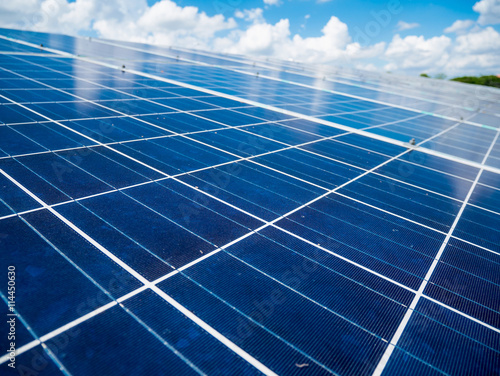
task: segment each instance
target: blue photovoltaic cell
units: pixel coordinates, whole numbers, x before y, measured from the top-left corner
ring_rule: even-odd
[[[491,294],[495,295],[495,291],[498,287],[498,279],[496,273],[499,263],[498,256],[477,247],[458,240],[452,239],[443,254],[442,261],[438,266],[432,278],[432,284],[427,285],[426,294],[435,299],[492,325],[498,326],[498,305],[495,305],[496,300],[490,299]]]
[[[244,127],[242,130],[254,133],[260,136],[272,139],[285,144],[290,145],[297,145],[309,142],[314,140],[318,140],[320,137],[316,135],[311,134],[296,130],[293,128],[287,128],[283,127],[278,124],[273,124],[269,125],[265,125]]]
[[[161,128],[157,131],[162,133],[162,129],[168,131],[176,133],[181,133],[196,132],[213,129],[225,128],[225,126],[207,120],[199,117],[184,113],[169,113],[169,114],[141,116],[136,119],[142,120],[157,126]]]
[[[480,245],[497,252],[500,251],[500,217],[497,213],[493,213],[483,209],[469,206],[465,210],[457,226],[456,235],[467,240],[474,240],[474,243]]]
[[[479,183],[493,187],[497,187],[500,182],[500,175],[492,172],[487,171],[483,171],[479,180]]]
[[[43,375],[63,376],[64,374],[52,360],[50,356],[46,353],[40,344],[32,349],[16,357],[16,368],[4,367],[6,368],[2,370],[5,375],[19,375],[19,371],[26,374],[33,373],[37,373]],[[64,341],[56,343],[51,347],[55,349],[57,345],[63,344],[67,341],[64,337]]]
[[[400,159],[410,163],[420,165],[427,168],[438,171],[455,176],[461,177],[465,179],[474,180],[478,173],[478,168],[459,163],[455,161],[434,156],[417,151],[412,151],[399,158]]]
[[[418,313],[413,315],[408,325],[407,332],[403,334],[398,347],[421,359],[425,362],[449,374],[494,374],[498,372],[498,346],[496,350],[486,346],[469,337],[457,332],[453,326],[463,325],[463,320],[458,317],[453,320],[451,328]],[[415,307],[417,311],[422,309],[433,310],[427,305],[424,309],[425,299],[420,306]],[[473,362],[469,362],[469,357],[474,358]],[[438,306],[434,310],[441,310]]]
[[[215,110],[211,111],[201,111],[196,114],[200,116],[215,121],[222,124],[235,126],[251,124],[258,123],[262,122],[262,120],[253,116],[246,115],[235,111],[229,110]]]
[[[11,209],[15,212],[22,212],[26,210],[32,209],[36,207],[42,207],[39,203],[27,194],[21,189],[4,176],[0,174],[0,184],[1,188],[0,195],[0,199],[3,204]],[[13,212],[8,213],[12,214]]]
[[[436,376],[440,376],[444,374],[439,370],[440,369],[435,368],[430,364],[422,361],[418,358],[399,348],[395,348],[384,370],[383,375],[388,375],[399,374],[403,370],[408,374]]]
[[[4,95],[12,100],[16,101],[23,104],[27,103],[46,102],[48,97],[54,100],[66,101],[71,100],[72,97],[59,91],[47,89],[41,89],[37,90],[0,90],[0,94]]]
[[[39,175],[38,173],[34,172],[22,164],[16,159],[9,158],[11,159],[0,159],[0,169],[1,169],[12,177],[19,183],[26,188],[37,197],[47,204],[54,204],[71,199],[66,194]]]
[[[247,108],[239,108],[235,111],[251,115],[257,117],[261,118],[268,121],[277,121],[282,120],[291,119],[292,117],[288,115],[279,113],[274,111],[267,110],[263,108],[259,107],[251,107]]]
[[[139,161],[139,163],[150,166],[167,174],[172,174],[189,171],[212,165],[223,163],[236,159],[230,155],[221,151],[212,148],[208,148],[201,144],[184,137],[169,137],[145,141],[141,141],[113,146],[114,149]]]
[[[235,373],[243,375],[256,375],[261,374],[257,370],[187,318],[152,291],[146,291],[124,303],[126,308],[130,309],[132,313],[140,317],[148,326],[162,337],[175,348],[182,352],[183,356],[192,361],[204,372],[211,374]]]
[[[37,234],[29,225],[19,218],[9,218],[1,221],[0,231],[5,234],[12,234],[2,238],[2,249],[9,249],[11,257],[16,257],[16,269],[23,272],[23,278],[17,281],[17,291],[16,296],[18,301],[30,301],[29,305],[17,308],[17,312],[25,318],[34,332],[39,335],[58,328],[61,322],[68,322],[81,316],[80,308],[82,303],[88,298],[96,298],[100,292],[98,288],[58,252],[56,248]],[[101,299],[101,304],[108,302],[112,299],[104,295]],[[2,262],[3,269],[7,270],[8,265],[3,257]],[[43,299],[33,299],[29,296],[43,296]]]
[[[53,150],[74,148],[91,143],[84,137],[74,133],[65,128],[53,123],[45,123],[43,124],[24,124],[10,126],[10,128],[18,132],[44,148],[48,150]]]
[[[324,191],[314,186],[278,173],[272,170],[247,162],[242,162],[237,164],[227,165],[217,168],[181,176],[181,180],[204,191],[209,193],[256,216],[265,220],[271,220],[292,210],[298,205],[306,203]],[[248,187],[254,188],[254,192],[248,196]],[[265,185],[265,189],[261,188]]]
[[[106,199],[100,196],[86,200],[81,204],[100,217],[105,217],[111,225],[145,247],[150,252],[161,260],[179,266],[216,248],[206,240],[200,237],[166,217],[142,205],[131,198],[120,193],[113,193]],[[144,227],[139,224],[145,223]]]
[[[198,100],[194,100],[183,98],[170,98],[164,100],[160,99],[155,101],[157,102],[181,111],[203,110],[208,109],[214,109],[218,107]],[[168,110],[165,107],[164,111]]]
[[[408,303],[411,295],[399,288],[385,291],[387,296],[368,287],[372,283],[384,283],[374,276],[365,276],[365,280],[356,276],[354,280],[349,272],[350,265],[343,265],[347,272],[347,276],[337,271],[343,262],[333,256],[320,251],[315,251],[313,247],[276,230],[265,230],[261,238],[251,237],[237,245],[231,247],[226,251],[239,259],[284,283],[288,284],[294,279],[302,279],[294,284],[293,288],[318,303],[336,312],[344,318],[384,338],[394,332],[396,322],[391,319],[393,315],[400,316],[405,310],[398,300]],[[299,266],[296,270],[290,269],[290,265],[278,262],[284,258],[289,259],[292,264]],[[365,306],[366,309],[359,310],[359,306]],[[346,305],[347,300],[352,303]]]
[[[229,129],[225,130],[207,133],[199,133],[189,136],[194,139],[221,149],[230,153],[244,157],[253,156],[275,150],[281,149],[284,147],[273,140],[251,133],[245,133],[235,129]]]
[[[189,304],[196,304],[196,310],[199,316],[204,319],[213,327],[223,333],[241,348],[251,355],[265,363],[275,372],[279,374],[298,374],[299,370],[296,364],[308,364],[308,370],[316,374],[325,375],[331,373],[319,364],[314,362],[295,346],[289,344],[283,341],[277,340],[276,336],[257,323],[226,304],[222,303],[215,295],[209,293],[193,282],[183,277],[179,278],[174,277],[169,283],[160,284],[160,287],[182,304],[189,308]],[[280,359],[293,359],[293,362],[280,362]]]
[[[34,81],[28,80],[24,80],[20,78],[14,78],[12,79],[7,79],[3,80],[2,84],[2,88],[13,89],[17,89],[21,88],[28,89],[42,89],[44,86],[40,83],[38,83]],[[8,102],[12,103],[11,101]]]
[[[494,375],[500,373],[500,160],[498,124],[500,92],[493,88],[479,98],[474,86],[452,82],[390,76],[347,68],[316,67],[306,64],[142,44],[0,29],[0,276],[4,318],[16,312],[16,370],[9,367],[9,325],[0,326],[0,375],[176,375],[195,374],[238,375]],[[480,114],[463,107],[463,97],[476,97]],[[10,288],[8,271],[15,271],[15,292]]]
[[[31,112],[20,106],[8,104],[4,104],[1,108],[0,118],[0,122],[6,124],[19,123],[34,122],[42,120],[46,120],[46,119],[32,112]]]
[[[187,273],[188,278],[177,278],[169,284],[162,283],[161,288],[175,298],[181,301],[193,310],[198,311],[204,319],[218,326],[220,331],[226,332],[238,342],[245,342],[252,337],[253,327],[263,323],[273,336],[266,342],[256,343],[261,349],[248,349],[261,353],[270,347],[287,345],[303,352],[310,353],[322,366],[334,371],[346,373],[349,363],[349,373],[365,372],[370,370],[372,361],[381,353],[383,346],[381,340],[328,311],[304,297],[296,297],[292,291],[269,279],[262,274],[226,255],[217,255],[213,261],[221,267],[205,269],[201,263]],[[252,302],[262,302],[268,297],[271,290],[280,302],[274,304],[272,315],[267,315],[259,311]],[[196,289],[196,298],[186,301],[186,290],[194,283],[201,283],[213,292],[214,296],[218,301],[210,304],[207,300],[208,291],[194,286],[189,290]],[[219,317],[210,315],[208,311],[223,304],[231,308],[231,314],[226,319],[229,323],[222,323]],[[286,357],[279,356],[282,352],[278,350],[271,365],[283,374],[287,366]],[[281,323],[280,317],[289,317],[296,329],[291,331]],[[328,331],[323,330],[325,322],[329,326],[342,328],[342,330]],[[296,311],[308,312],[307,316],[299,316],[294,323],[294,315]],[[244,274],[246,278],[239,278],[237,274]],[[294,304],[285,304],[293,298]],[[322,318],[322,323],[318,322],[317,316]],[[237,324],[235,331],[233,322]]]
[[[160,259],[145,247],[139,244],[132,238],[111,224],[111,218],[104,219],[78,203],[71,203],[56,207],[57,211],[85,232],[106,249],[135,270],[144,277],[150,280],[154,280],[171,271],[172,267]],[[125,273],[127,278],[133,278],[127,273]]]
[[[335,250],[343,256],[355,261],[412,288],[417,288],[429,267],[443,237],[440,235],[408,223],[403,223],[398,218],[378,213],[369,208],[338,196],[323,199],[293,214],[277,223],[277,225],[329,250]],[[366,214],[361,216],[361,211]]]
[[[249,230],[257,227],[262,223],[239,210],[230,207],[212,198],[203,198],[189,186],[183,184],[176,181],[166,180],[156,184],[140,186],[127,190],[126,194],[130,195],[155,211],[164,215],[171,219],[176,223],[188,229],[219,247],[244,234]]]
[[[163,344],[161,338],[156,338],[152,333],[145,329],[144,325],[120,307],[115,307],[84,323],[70,340],[64,350],[67,354],[65,363],[72,374],[83,375],[100,373],[105,374],[113,374],[142,373],[158,375],[164,373],[192,375],[198,374],[186,362]],[[144,353],[140,362],[137,357],[129,356],[139,348]],[[108,351],[113,343],[113,352]]]
[[[434,228],[441,231],[448,231],[454,221],[454,217],[458,212],[461,205],[459,201],[454,200],[420,189],[417,187],[413,187],[377,174],[371,174],[362,178],[338,191],[340,193],[399,215],[417,222]]]
[[[62,222],[53,215],[45,210],[27,214],[23,216],[27,223],[31,226],[58,250],[69,250],[64,253],[70,262],[75,263],[82,270],[97,284],[105,288],[111,296],[116,298],[141,286],[136,280],[128,275],[113,261],[100,252],[96,252],[96,248],[85,240],[74,231],[68,231],[67,225]],[[105,293],[100,293],[96,300],[91,300],[84,302],[78,306],[78,312],[90,312],[98,306],[105,297]]]
[[[116,113],[102,108],[96,105],[83,102],[68,102],[64,103],[36,104],[27,105],[28,108],[32,109],[46,118],[52,120],[65,120],[111,116],[116,115]]]
[[[55,153],[60,157],[74,165],[74,167],[61,166],[62,172],[66,169],[80,168],[103,182],[107,183],[111,188],[120,188],[145,182],[149,180],[146,176],[142,175],[134,170],[136,164],[129,160],[128,166],[120,163],[110,158],[105,155],[108,150],[102,147],[92,149],[63,151]],[[104,151],[104,155],[98,152]],[[111,156],[115,157],[116,153]]]
[[[374,139],[367,138],[356,134],[351,133],[349,134],[340,136],[336,140],[340,142],[346,143],[361,148],[366,149],[390,156],[394,156],[405,151],[405,148],[391,144]]]
[[[0,126],[0,149],[7,155],[25,154],[46,151],[47,149],[40,145],[36,143],[31,139],[23,135],[23,134],[8,126]]]
[[[97,141],[105,143],[128,141],[145,138],[158,137],[172,134],[167,130],[163,130],[146,123],[141,122],[130,118],[105,118],[101,119],[79,120],[69,122],[64,124],[72,129]],[[92,144],[93,142],[89,140],[88,143]]]
[[[417,186],[460,201],[464,200],[472,185],[472,181],[466,179],[455,175],[444,173],[434,169],[427,168],[427,166],[423,166],[418,163],[412,163],[399,159],[397,159],[374,171],[377,173],[402,182]]]
[[[388,157],[374,152],[370,150],[366,150],[350,146],[334,140],[328,140],[326,141],[322,141],[304,146],[303,148],[310,151],[320,154],[338,161],[344,162],[361,168],[370,169],[388,160]]]
[[[345,132],[338,129],[324,125],[322,124],[304,120],[290,120],[284,121],[279,123],[286,126],[294,128],[314,134],[324,137],[329,137],[333,136],[338,135]]]
[[[500,190],[487,186],[479,184],[476,188],[471,197],[469,202],[474,205],[477,205],[482,207],[493,211],[497,211],[500,206]]]
[[[111,185],[107,184],[78,166],[78,160],[73,163],[55,154],[49,153],[43,154],[20,157],[16,159],[24,166],[34,172],[52,186],[63,192],[69,197],[74,198],[78,198],[104,192],[111,189]]]

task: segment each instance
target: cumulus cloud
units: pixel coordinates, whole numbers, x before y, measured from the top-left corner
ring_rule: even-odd
[[[500,72],[500,34],[490,26],[486,28],[474,28],[467,32],[457,36],[455,41],[446,36],[442,36],[426,39],[422,36],[410,36],[403,38],[396,34],[384,53],[383,59],[388,62],[384,68],[390,71],[399,71],[414,74],[424,71],[434,74],[444,72],[449,76]]]
[[[347,25],[333,15],[322,29],[322,36],[304,38],[298,34],[292,36],[290,30],[290,24],[288,19],[283,19],[275,24],[269,24],[264,21],[255,23],[246,30],[236,30],[226,37],[215,39],[215,49],[223,52],[250,55],[271,56],[286,60],[291,60],[315,63],[322,63],[333,62],[342,63],[349,62],[354,59],[365,59],[379,55],[384,51],[385,43],[380,43],[363,48],[359,43],[353,43]]]
[[[219,14],[211,17],[207,16],[205,12],[200,12],[198,8],[190,6],[180,7],[173,2],[168,0],[163,0],[147,8],[137,22],[138,27],[148,34],[148,39],[154,43],[174,44],[185,38],[194,37],[200,40],[205,44],[219,31],[235,28],[237,25],[233,19],[226,20],[223,15]]]
[[[288,19],[282,19],[274,25],[266,23],[257,23],[252,25],[245,31],[238,30],[227,37],[218,39],[214,42],[223,48],[224,52],[252,55],[275,56],[279,54],[290,33]]]
[[[459,53],[464,54],[479,54],[488,53],[493,51],[497,51],[500,58],[500,34],[491,27],[487,27],[486,29],[473,32],[457,37],[455,50]]]
[[[247,9],[243,10],[243,11],[239,10],[235,12],[235,17],[240,19],[244,19],[246,21],[256,23],[260,23],[264,22],[263,13],[263,9],[261,8],[257,8],[253,9]]]
[[[500,23],[500,0],[480,0],[473,6],[473,10],[479,13],[478,21],[470,20],[457,20],[443,31],[448,34],[455,33],[453,38],[445,35],[437,36],[427,39],[422,36],[411,35],[404,38],[396,34],[383,53],[382,59],[386,61],[385,69],[392,71],[397,71],[411,74],[415,74],[423,71],[434,74],[444,72],[449,76],[487,74],[498,74],[500,70],[500,34],[490,26],[485,27],[480,25]]]
[[[500,0],[482,0],[474,4],[473,9],[474,11],[479,13],[480,15],[478,19],[478,23],[482,25],[492,24],[496,24],[500,23]]]
[[[278,5],[280,4],[280,0],[263,0],[264,2],[264,4],[269,5]]]
[[[0,3],[0,22],[2,27],[9,28],[26,28],[33,23],[34,13],[33,15],[31,11],[40,9],[40,0],[20,0],[18,1],[4,1]]]
[[[401,31],[413,29],[418,27],[421,25],[418,23],[408,23],[404,21],[400,20],[397,24],[396,27],[398,31]]]
[[[105,7],[101,6],[95,1],[88,0],[69,3],[64,0],[20,0],[22,1],[4,2],[0,3],[0,20],[4,27],[9,27],[40,31],[49,31],[70,34],[75,34],[79,31],[90,28],[92,19],[92,14],[101,8],[105,11]],[[104,12],[102,16],[111,16],[110,12]]]
[[[227,19],[222,15],[209,16],[204,12],[193,6],[182,7],[170,0],[161,0],[150,7],[145,0],[113,0],[109,1],[89,0],[78,0],[71,2],[64,0],[22,0],[10,2],[1,2],[0,7],[0,20],[5,27],[19,28],[31,30],[56,32],[73,35],[94,33],[106,38],[144,42],[169,44],[174,43],[181,44],[187,40],[198,40],[205,43],[219,31],[231,29],[237,26],[235,20],[231,18]],[[3,17],[7,12],[12,22],[4,21]]]
[[[299,35],[295,35],[292,42],[297,45],[297,47],[319,52],[338,51],[344,49],[351,40],[351,38],[349,34],[347,25],[334,16],[332,16],[322,30],[322,36],[316,37],[303,38]]]
[[[449,57],[448,51],[452,41],[447,36],[442,36],[426,39],[422,36],[408,36],[402,39],[398,33],[396,34],[386,50],[384,56],[387,60],[391,61],[386,67],[387,70],[395,70],[399,68],[410,69],[432,67],[441,67],[445,65]]]
[[[467,34],[457,37],[455,46],[452,52],[452,57],[446,65],[446,69],[458,75],[485,73],[486,72],[496,73],[500,72],[500,34],[490,27],[484,29],[474,30]]]
[[[376,72],[380,70],[374,65],[375,64],[369,63],[367,64],[358,64],[356,65],[356,69],[368,71],[372,72]]]
[[[456,33],[458,34],[463,33],[468,29],[474,25],[476,23],[472,20],[457,20],[450,26],[445,29],[444,30],[445,33]]]

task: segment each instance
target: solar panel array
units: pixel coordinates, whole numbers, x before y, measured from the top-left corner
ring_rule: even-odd
[[[344,66],[336,68],[140,44],[0,29],[0,290],[5,321],[15,319],[15,368],[11,368],[9,323],[0,324],[1,374],[46,375],[163,375],[167,374],[368,375],[491,375],[500,373],[500,144],[499,138],[500,90],[472,85],[359,71]],[[9,289],[8,277],[15,273],[15,292]]]

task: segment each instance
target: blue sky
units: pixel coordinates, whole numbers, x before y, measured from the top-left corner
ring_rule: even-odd
[[[248,1],[240,0],[216,1],[190,0],[181,0],[176,3],[182,6],[195,6],[210,15],[214,15],[221,11],[225,16],[230,17],[239,9],[264,8],[264,14],[266,21],[273,24],[284,18],[289,18],[291,33],[299,33],[306,37],[313,37],[320,34],[322,28],[333,14],[351,28],[359,27],[363,29],[367,22],[374,20],[373,12],[380,12],[387,8],[388,1],[340,0],[333,0],[322,2],[311,0],[281,0],[279,5],[265,6],[262,0],[252,0]],[[460,19],[478,19],[478,14],[472,8],[476,1],[451,0],[428,2],[400,0],[402,12],[393,16],[389,25],[382,30],[376,41],[390,41],[397,30],[396,26],[398,21],[402,20],[409,23],[417,23],[421,25],[415,29],[398,32],[402,35],[418,34],[427,38],[442,34],[444,29]],[[156,0],[148,0],[148,4],[153,5]],[[492,25],[496,30],[500,31],[499,25]],[[309,19],[305,20],[304,15],[310,15]]]
[[[320,34],[321,29],[332,15],[336,16],[351,28],[358,27],[362,28],[368,22],[373,19],[371,12],[376,12],[386,9],[388,1],[338,0],[333,0],[322,3],[312,0],[282,0],[278,6],[265,6],[262,0],[254,0],[246,1],[240,0],[218,1],[188,0],[181,0],[176,3],[183,6],[195,6],[212,16],[221,10],[225,10],[224,14],[230,17],[238,9],[248,9],[264,7],[266,20],[270,23],[275,23],[284,18],[288,18],[291,22],[291,31],[312,37]],[[473,1],[436,1],[427,3],[401,0],[402,12],[393,18],[390,26],[384,29],[380,36],[382,40],[391,40],[397,21],[402,20],[410,23],[417,22],[423,26],[418,29],[418,33],[428,37],[439,35],[444,29],[452,24],[456,19],[477,19],[478,14],[471,7],[477,2]],[[307,13],[311,17],[304,23],[304,17]],[[149,5],[155,4],[155,0],[148,0]],[[305,28],[300,27],[305,24]]]
[[[449,76],[472,74],[500,74],[500,0],[455,1],[441,0],[428,3],[405,0],[368,1],[358,0],[169,0],[38,0],[18,0],[0,4],[0,26],[68,34],[99,37],[165,45],[178,45],[220,52],[272,57],[314,63],[347,65],[363,69],[397,72],[402,74],[415,75],[424,72],[431,74],[445,73]]]

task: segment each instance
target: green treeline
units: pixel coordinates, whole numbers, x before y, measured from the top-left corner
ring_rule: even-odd
[[[455,81],[472,84],[482,85],[495,87],[500,88],[500,77],[492,75],[485,76],[478,76],[480,77],[472,76],[457,77],[449,80]],[[439,79],[445,79],[447,76],[441,73],[435,76],[434,78]],[[421,77],[432,78],[428,74],[424,73],[420,74]]]
[[[496,76],[492,75],[488,75],[490,76],[483,76],[479,77],[469,76],[459,77],[451,79],[451,81],[456,81],[473,84],[489,86],[500,88],[500,78]]]

